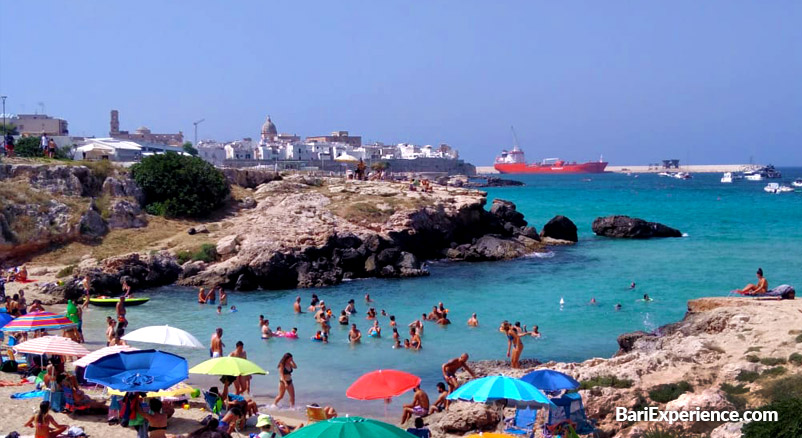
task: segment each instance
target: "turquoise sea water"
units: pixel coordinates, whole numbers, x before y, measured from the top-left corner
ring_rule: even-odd
[[[802,193],[771,195],[762,191],[765,182],[719,183],[720,174],[698,175],[686,181],[649,175],[631,176],[604,173],[584,182],[582,176],[517,176],[528,186],[492,189],[488,197],[512,200],[538,230],[554,215],[563,214],[578,224],[580,240],[579,245],[554,248],[550,254],[507,262],[479,263],[433,263],[430,277],[405,280],[361,280],[326,289],[231,293],[228,303],[238,306],[239,312],[217,315],[213,306],[196,304],[196,290],[170,287],[145,292],[153,298],[147,305],[129,308],[130,329],[165,323],[188,330],[207,345],[215,327],[223,327],[227,353],[241,339],[250,357],[272,373],[254,378],[254,394],[275,396],[277,388],[276,364],[283,353],[292,351],[299,368],[293,376],[298,394],[297,405],[315,402],[334,405],[340,411],[382,417],[384,410],[382,402],[364,402],[345,399],[345,389],[361,374],[379,368],[396,368],[422,376],[424,389],[434,396],[442,362],[467,351],[473,359],[504,359],[507,339],[496,330],[503,319],[539,326],[543,336],[540,340],[526,339],[523,357],[546,360],[581,360],[596,356],[609,356],[617,350],[616,337],[621,333],[641,329],[650,330],[683,317],[690,298],[721,295],[755,280],[755,269],[762,266],[771,286],[786,283],[801,285],[802,265],[799,250],[802,239]],[[380,317],[384,338],[367,338],[364,293],[370,293],[376,307],[396,316],[402,338],[409,337],[405,326],[442,300],[449,309],[453,325],[444,328],[426,322],[421,352],[393,349],[388,319]],[[360,346],[347,345],[347,329],[334,322],[329,345],[308,340],[317,329],[310,314],[294,315],[291,303],[299,294],[305,307],[315,292],[338,312],[353,297],[360,313],[354,319],[366,338]],[[615,240],[593,236],[590,227],[595,216],[625,214],[678,227],[688,237],[647,241]],[[258,315],[265,314],[273,329],[298,327],[301,339],[259,339]],[[96,341],[102,339],[104,317],[112,311],[94,307],[86,316],[85,328]],[[186,356],[192,366],[208,357],[208,351],[174,350]],[[464,323],[473,311],[479,314],[480,328],[468,328]],[[412,396],[405,395],[389,407],[393,417]],[[787,181],[802,175],[802,169],[782,169]],[[647,292],[655,301],[647,303],[639,300]],[[209,380],[193,378],[195,383],[208,384]],[[633,292],[628,286],[633,280],[638,285]],[[622,310],[614,311],[615,303],[622,303]],[[587,304],[595,296],[598,305]]]

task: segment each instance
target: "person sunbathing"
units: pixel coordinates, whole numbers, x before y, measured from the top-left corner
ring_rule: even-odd
[[[762,268],[758,268],[756,273],[758,280],[756,284],[750,284],[746,285],[743,289],[733,291],[736,293],[744,295],[754,295],[765,294],[768,289],[768,283],[763,274]]]
[[[16,281],[22,282],[26,282],[28,278],[28,272],[26,266],[23,265],[18,272],[16,276]]]

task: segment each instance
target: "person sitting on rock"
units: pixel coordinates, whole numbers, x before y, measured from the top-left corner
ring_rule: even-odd
[[[763,274],[762,268],[758,268],[756,275],[757,275],[758,280],[756,284],[750,284],[746,285],[743,289],[733,291],[736,293],[744,295],[758,295],[766,293],[768,289],[768,283]]]

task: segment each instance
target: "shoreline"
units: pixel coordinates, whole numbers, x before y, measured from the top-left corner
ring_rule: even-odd
[[[675,172],[680,171],[692,173],[711,173],[740,172],[744,171],[744,169],[755,165],[745,164],[710,164],[708,165],[682,165],[678,168],[670,169],[664,169],[660,167],[645,165],[608,165],[603,173],[646,173]],[[489,166],[476,166],[478,175],[501,175],[502,173],[498,171],[491,165]],[[523,175],[521,174],[502,174],[505,175]]]

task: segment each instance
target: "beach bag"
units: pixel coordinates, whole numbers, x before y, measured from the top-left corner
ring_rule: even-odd
[[[18,371],[18,363],[14,360],[10,360],[3,362],[0,366],[0,371],[8,373],[14,373]]]

